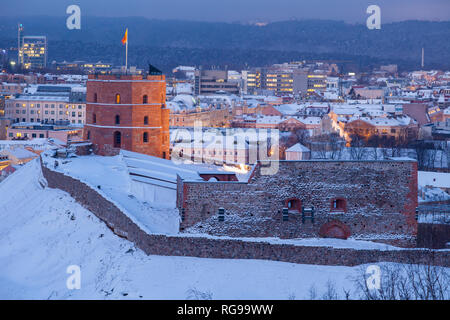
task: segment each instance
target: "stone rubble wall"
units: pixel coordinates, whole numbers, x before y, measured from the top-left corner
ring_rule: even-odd
[[[273,244],[266,242],[256,242],[228,239],[214,239],[205,237],[173,236],[148,234],[141,229],[124,213],[88,185],[74,178],[52,170],[42,165],[43,175],[48,183],[48,187],[60,189],[68,193],[79,203],[105,223],[115,234],[132,242],[139,248],[149,255],[178,256],[185,256],[207,258],[245,259],[260,259],[304,264],[353,266],[362,264],[382,262],[415,263],[431,264],[450,267],[450,251],[446,250],[413,249],[391,250],[387,251],[375,250],[338,249],[329,247],[309,246],[297,246],[289,244]]]

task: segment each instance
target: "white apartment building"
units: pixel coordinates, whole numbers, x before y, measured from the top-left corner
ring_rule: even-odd
[[[41,86],[35,91],[31,93],[26,93],[18,95],[7,100],[5,104],[5,117],[12,119],[15,123],[19,122],[36,123],[34,122],[53,123],[59,121],[68,121],[72,124],[78,124],[82,125],[85,123],[86,113],[85,91],[77,87],[76,89],[69,86],[56,86]]]

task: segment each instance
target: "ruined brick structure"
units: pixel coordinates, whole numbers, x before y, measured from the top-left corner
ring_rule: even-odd
[[[358,238],[414,246],[417,229],[417,223],[415,219],[415,209],[417,205],[417,162],[411,161],[280,161],[278,173],[274,175],[261,175],[264,164],[259,163],[248,182],[232,182],[184,181],[178,177],[177,205],[184,217],[180,229],[185,232],[204,232],[215,235],[223,235],[243,237],[275,237],[288,238],[324,236],[329,237],[346,238],[351,235]],[[302,222],[302,208],[314,208],[314,224],[307,213]],[[221,206],[225,210],[224,222],[218,220],[218,210]],[[283,220],[283,210],[286,206],[289,210],[287,221]]]
[[[380,262],[413,263],[429,264],[450,267],[449,250],[442,250],[407,249],[399,250],[365,250],[346,248],[342,249],[322,246],[300,246],[293,244],[276,244],[263,241],[245,241],[238,239],[183,236],[183,234],[171,235],[148,234],[144,231],[113,203],[106,199],[93,188],[78,180],[59,172],[55,172],[44,165],[42,169],[43,175],[47,181],[48,187],[61,189],[66,192],[84,207],[104,222],[115,234],[132,242],[149,255],[186,256],[209,258],[248,259],[263,259],[305,264],[353,266],[363,264]]]
[[[87,88],[86,123],[84,133],[84,139],[92,141],[94,148],[94,152],[101,155],[115,155],[122,149],[164,158],[169,158],[169,109],[165,108],[166,83],[164,75],[149,75],[145,77],[141,75],[88,75]]]

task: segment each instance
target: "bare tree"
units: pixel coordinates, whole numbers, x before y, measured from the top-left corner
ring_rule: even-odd
[[[187,300],[212,300],[213,294],[209,291],[207,291],[203,292],[194,287],[189,289],[188,289],[186,293],[187,295]]]
[[[333,133],[329,135],[329,143],[330,155],[331,159],[341,159],[342,155],[343,145],[344,147],[344,141],[340,138],[338,134],[334,133]]]
[[[297,138],[297,142],[302,144],[305,145],[309,142],[310,134],[308,130],[302,129],[297,129],[294,134]]]
[[[380,267],[381,271],[380,286],[376,289],[370,288],[367,283],[367,277],[365,268],[361,267],[359,274],[354,280],[357,289],[360,294],[360,299],[375,300],[448,300],[450,297],[450,275],[448,269],[427,263],[423,265],[413,264],[385,264]]]
[[[364,159],[366,155],[366,151],[364,139],[362,138],[358,135],[352,135],[351,137],[350,152],[350,156],[352,160],[362,160]]]
[[[414,149],[416,158],[418,163],[418,169],[421,170],[426,168],[429,167],[430,163],[430,157],[433,158],[433,166],[434,168],[434,164],[435,154],[431,153],[429,153],[429,149],[433,148],[430,144],[425,142],[426,141],[416,141],[410,146]]]
[[[322,296],[322,300],[337,300],[339,299],[336,288],[335,283],[330,280],[328,280],[326,284],[326,290],[324,294]]]

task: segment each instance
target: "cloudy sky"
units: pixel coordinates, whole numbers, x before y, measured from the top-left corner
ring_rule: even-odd
[[[0,16],[48,15],[53,16],[64,16],[68,5],[75,4],[80,6],[82,15],[115,17],[134,16],[142,16],[148,18],[208,21],[240,22],[257,21],[270,21],[285,20],[293,18],[300,19],[323,19],[342,20],[354,23],[364,23],[367,18],[366,9],[370,4],[380,5],[383,22],[388,22],[415,19],[424,20],[450,20],[450,0],[0,0],[1,11]]]

